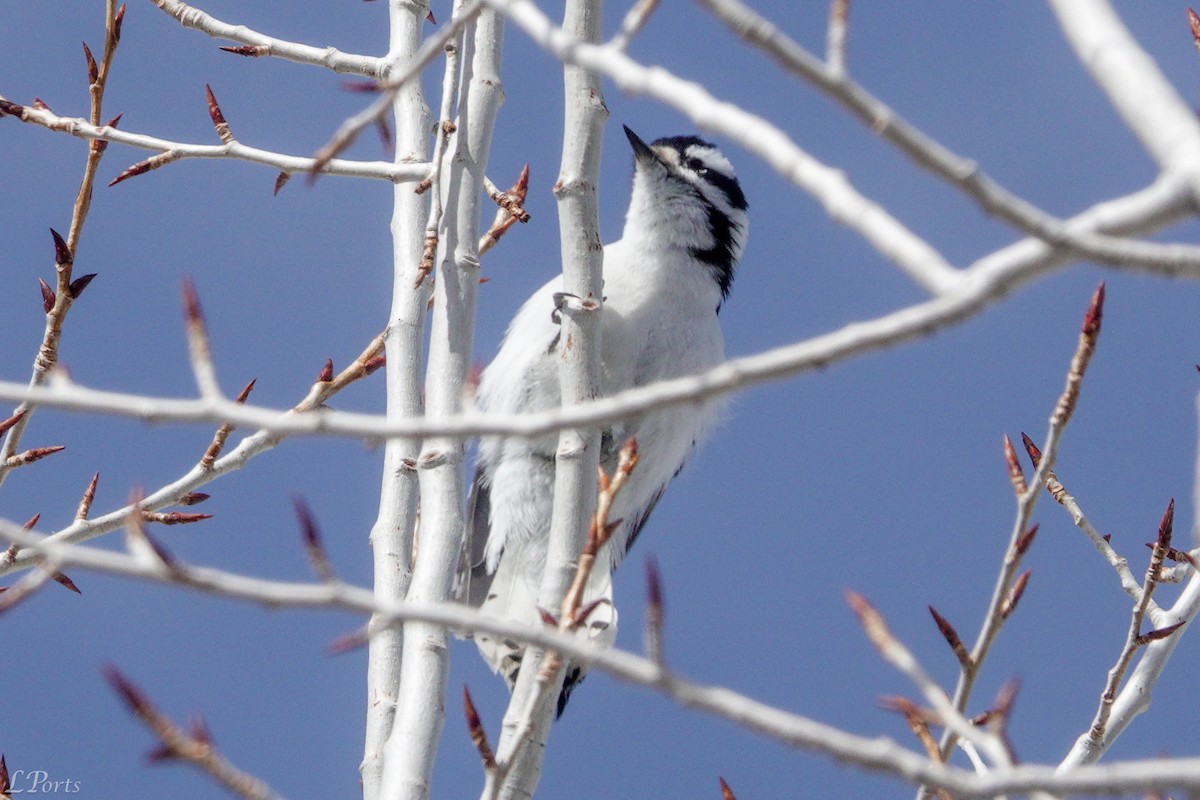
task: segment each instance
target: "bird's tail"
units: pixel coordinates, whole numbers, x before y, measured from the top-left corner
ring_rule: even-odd
[[[545,626],[538,604],[539,586],[515,566],[521,563],[520,553],[505,551],[483,596],[470,598],[478,603],[483,615],[496,619],[538,626]],[[591,609],[578,634],[606,648],[615,642],[617,626],[617,613],[612,601],[611,574],[602,555],[597,561],[606,567],[592,573],[580,607],[585,610]],[[492,670],[502,675],[510,689],[514,686],[525,647],[521,643],[477,632],[474,638],[483,658]],[[560,715],[574,686],[584,678],[581,668],[568,662],[564,667],[566,676],[558,707]],[[561,609],[545,609],[556,619]],[[472,590],[485,582],[472,578]]]

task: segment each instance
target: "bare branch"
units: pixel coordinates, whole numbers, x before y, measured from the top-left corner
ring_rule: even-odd
[[[113,665],[106,665],[103,670],[105,677],[131,712],[158,738],[161,745],[149,755],[151,762],[179,760],[201,769],[215,781],[237,796],[249,800],[277,800],[280,796],[260,779],[239,770],[222,757],[216,748],[207,730],[197,717],[186,732],[158,710],[145,694]]]
[[[482,0],[468,0],[449,23],[424,41],[420,48],[402,68],[389,73],[379,86],[379,97],[367,108],[342,123],[328,143],[317,151],[310,174],[324,171],[324,166],[353,142],[364,129],[371,126],[391,109],[397,93],[410,81],[418,77],[422,69],[434,60],[441,51],[461,33],[463,27],[473,22],[483,7]]]
[[[1114,266],[1155,270],[1195,269],[1197,249],[1184,245],[1163,245],[1071,230],[1069,224],[1049,214],[1000,185],[971,160],[954,153],[906,121],[901,115],[828,63],[821,61],[740,0],[697,0],[743,39],[766,53],[787,70],[826,94],[860,119],[874,133],[886,139],[919,167],[929,170],[973,199],[985,213],[998,217],[1023,232],[1057,247],[1069,248],[1078,256]],[[1140,70],[1125,75],[1135,97],[1135,108],[1150,101],[1138,94]]]
[[[832,0],[831,4],[827,34],[826,64],[830,75],[841,76],[845,75],[845,51],[849,12],[850,0]]]
[[[118,176],[116,183],[181,159],[230,159],[268,166],[290,174],[316,171],[333,176],[378,179],[398,183],[418,181],[428,172],[428,165],[420,162],[398,163],[380,161],[370,162],[329,159],[318,164],[314,158],[288,155],[248,146],[238,142],[216,145],[191,144],[123,131],[110,126],[102,126],[77,118],[59,117],[48,110],[27,106],[17,106],[21,120],[90,141],[121,144],[142,149],[157,151],[158,155],[133,165]]]
[[[55,249],[56,289],[42,295],[47,304],[44,334],[34,361],[30,386],[37,387],[45,383],[57,362],[64,323],[76,297],[86,283],[80,284],[73,280],[74,257],[90,207],[96,175],[105,148],[94,141],[86,153],[83,174],[73,207],[70,227],[66,239],[52,229]],[[99,65],[85,43],[84,50],[87,58],[91,125],[99,124],[107,80],[119,41],[125,6],[117,8],[115,0],[105,0],[105,42]],[[22,401],[15,424],[10,426],[0,448],[0,486],[4,482],[12,467],[23,464],[17,450],[34,406]],[[0,115],[16,113],[22,120],[31,110],[4,101],[0,106]],[[42,108],[33,108],[32,113],[41,113]]]
[[[569,633],[482,616],[477,610],[458,603],[421,604],[380,600],[368,589],[339,584],[282,582],[250,577],[193,565],[175,574],[141,562],[128,554],[84,546],[58,543],[0,519],[0,538],[19,543],[22,547],[42,550],[64,567],[79,567],[161,584],[172,584],[269,607],[342,609],[374,616],[381,628],[405,620],[420,620],[456,630],[477,631],[559,651],[565,656],[622,680],[656,690],[691,708],[719,716],[791,746],[836,757],[843,762],[883,771],[909,781],[946,789],[957,797],[987,797],[1039,788],[1058,793],[1123,793],[1173,787],[1200,789],[1200,759],[1157,759],[1108,763],[1101,767],[1081,767],[1058,774],[1053,767],[1026,765],[977,775],[970,771],[931,763],[925,756],[900,747],[888,739],[860,737],[753,700],[728,689],[697,684],[673,674],[665,676],[655,662],[620,650],[601,649]]]
[[[973,726],[950,701],[945,692],[928,674],[913,655],[889,630],[881,614],[862,596],[847,589],[846,598],[868,637],[884,659],[911,680],[939,716],[948,733],[952,733],[973,744],[989,756],[993,765],[1002,767],[1011,766],[1012,762],[1007,751],[998,739]]]
[[[386,59],[362,55],[344,53],[332,47],[320,48],[270,37],[241,25],[226,23],[198,9],[177,0],[152,0],[156,6],[177,20],[183,27],[197,30],[215,38],[241,43],[250,47],[249,51],[238,48],[220,48],[243,55],[270,56],[305,65],[318,66],[340,73],[351,73],[371,77],[381,77],[387,63]]]

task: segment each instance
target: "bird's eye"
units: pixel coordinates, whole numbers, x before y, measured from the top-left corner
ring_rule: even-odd
[[[694,157],[690,157],[684,160],[684,164],[686,167],[700,175],[706,174],[708,170],[707,169],[702,161]]]

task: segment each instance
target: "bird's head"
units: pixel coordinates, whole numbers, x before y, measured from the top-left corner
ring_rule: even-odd
[[[728,294],[735,266],[741,255],[747,236],[747,203],[731,163],[714,145],[695,136],[679,136],[660,138],[648,145],[626,126],[625,131],[634,152],[634,184],[625,232],[659,239],[667,245],[683,247],[696,259],[710,269],[724,297]]]

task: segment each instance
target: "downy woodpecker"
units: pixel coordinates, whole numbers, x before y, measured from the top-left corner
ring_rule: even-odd
[[[626,127],[625,131],[634,152],[633,187],[622,238],[604,247],[601,323],[601,395],[703,371],[721,363],[725,352],[717,314],[726,297],[747,236],[747,203],[729,160],[712,144],[692,136],[663,137],[648,145]],[[541,625],[537,599],[546,558],[552,511],[557,434],[531,439],[485,438],[481,441],[468,518],[469,602],[490,616]],[[615,425],[602,433],[601,464],[611,475],[619,449],[631,437],[638,439],[639,464],[611,508],[610,520],[622,520],[597,559],[583,602],[612,598],[611,577],[669,483],[714,425],[723,403],[717,400],[667,407]],[[477,397],[481,411],[510,414],[549,410],[560,406],[558,345],[560,340],[553,295],[563,289],[560,275],[529,297],[510,324],[498,354],[482,374]],[[513,686],[524,646],[478,634],[474,637],[486,662]],[[610,603],[601,603],[587,620],[587,636],[610,645],[616,636],[616,611]],[[583,677],[578,667],[569,664],[557,712],[561,714],[573,687]]]

